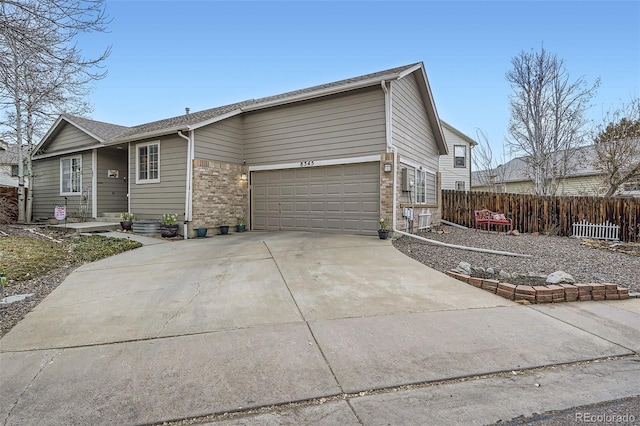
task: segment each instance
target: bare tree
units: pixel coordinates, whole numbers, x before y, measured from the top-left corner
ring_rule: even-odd
[[[486,134],[480,129],[476,129],[478,145],[473,148],[473,153],[472,160],[476,181],[489,192],[503,192],[506,175],[506,171],[505,164],[507,163],[504,145],[502,152],[499,156],[495,155]]]
[[[640,98],[635,98],[615,110],[608,112],[601,123],[596,128],[596,135],[594,139],[596,154],[593,164],[595,168],[603,173],[606,190],[605,197],[610,197],[617,193],[625,184],[640,184]]]
[[[510,100],[511,115],[509,125],[510,138],[508,142],[513,154],[521,155],[527,166],[527,171],[534,184],[535,192],[539,195],[554,195],[569,172],[576,146],[584,144],[587,122],[584,114],[599,85],[599,79],[590,87],[583,77],[571,83],[563,61],[542,48],[540,52],[522,52],[512,60],[513,69],[505,73],[513,91]]]
[[[34,179],[31,163],[34,144],[54,115],[64,112],[85,112],[88,105],[83,99],[88,93],[87,83],[104,77],[107,73],[102,70],[102,64],[111,51],[108,47],[98,58],[90,59],[84,58],[81,51],[73,41],[79,33],[94,31],[104,31],[107,23],[102,0],[0,0],[0,105],[4,117],[0,125],[4,137],[18,144],[19,210],[19,222],[30,221]],[[30,176],[30,189],[25,212],[23,156]],[[26,142],[27,152],[22,152]]]

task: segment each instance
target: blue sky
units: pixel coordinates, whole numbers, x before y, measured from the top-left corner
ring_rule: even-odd
[[[601,84],[588,116],[596,121],[608,110],[640,94],[640,1],[567,1],[563,2],[527,1],[422,1],[400,2],[372,1],[337,2],[325,1],[252,2],[190,1],[129,1],[107,0],[107,12],[112,18],[108,33],[83,36],[78,45],[90,57],[111,44],[112,52],[106,63],[108,77],[95,83],[91,99],[94,119],[124,125],[134,125],[182,114],[186,106],[196,111],[248,99],[272,95],[422,61],[425,65],[440,117],[475,140],[477,127],[486,133],[495,149],[499,149],[507,135],[509,86],[504,76],[511,67],[511,59],[522,51],[539,50],[542,45],[563,60],[572,80],[582,76],[591,83],[600,76]]]

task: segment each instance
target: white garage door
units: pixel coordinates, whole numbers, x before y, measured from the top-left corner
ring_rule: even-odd
[[[375,235],[378,228],[379,212],[379,162],[319,167],[313,167],[253,172],[251,179],[254,222],[253,229],[260,230],[287,230],[333,232],[356,234]]]

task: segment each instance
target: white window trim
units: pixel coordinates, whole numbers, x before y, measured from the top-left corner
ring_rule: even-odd
[[[60,158],[59,164],[60,176],[59,182],[60,196],[82,196],[83,181],[82,170],[82,155],[72,156],[64,157]],[[72,161],[74,158],[79,160],[80,174],[80,179],[79,181],[80,187],[78,192],[63,192],[63,161],[68,160]]]
[[[415,168],[414,172],[416,199],[416,204],[429,205],[433,205],[437,204],[437,173],[433,172],[422,167],[423,168]],[[431,202],[426,195],[428,195],[427,191],[428,187],[427,182],[427,174],[431,175],[435,184],[435,188],[433,195],[435,199],[435,202]],[[423,193],[424,201],[418,202],[418,182],[419,180],[418,173],[424,173],[425,177],[424,184],[424,191]]]
[[[454,145],[453,154],[453,164],[454,168],[466,168],[467,166],[467,153],[466,146],[462,145]],[[456,157],[457,159],[456,152],[456,147],[460,147],[463,149],[464,155],[462,158],[464,158],[464,165],[461,166],[456,164]]]
[[[136,184],[160,183],[160,166],[161,162],[160,153],[160,141],[155,141],[151,142],[138,144],[135,147],[136,165],[135,174],[136,180]],[[139,179],[140,162],[139,149],[142,147],[148,147],[154,145],[158,145],[158,178],[154,179]]]

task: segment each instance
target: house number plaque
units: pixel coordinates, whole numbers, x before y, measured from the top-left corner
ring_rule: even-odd
[[[300,164],[301,167],[305,167],[314,166],[314,161],[312,160],[308,161],[301,161]]]

